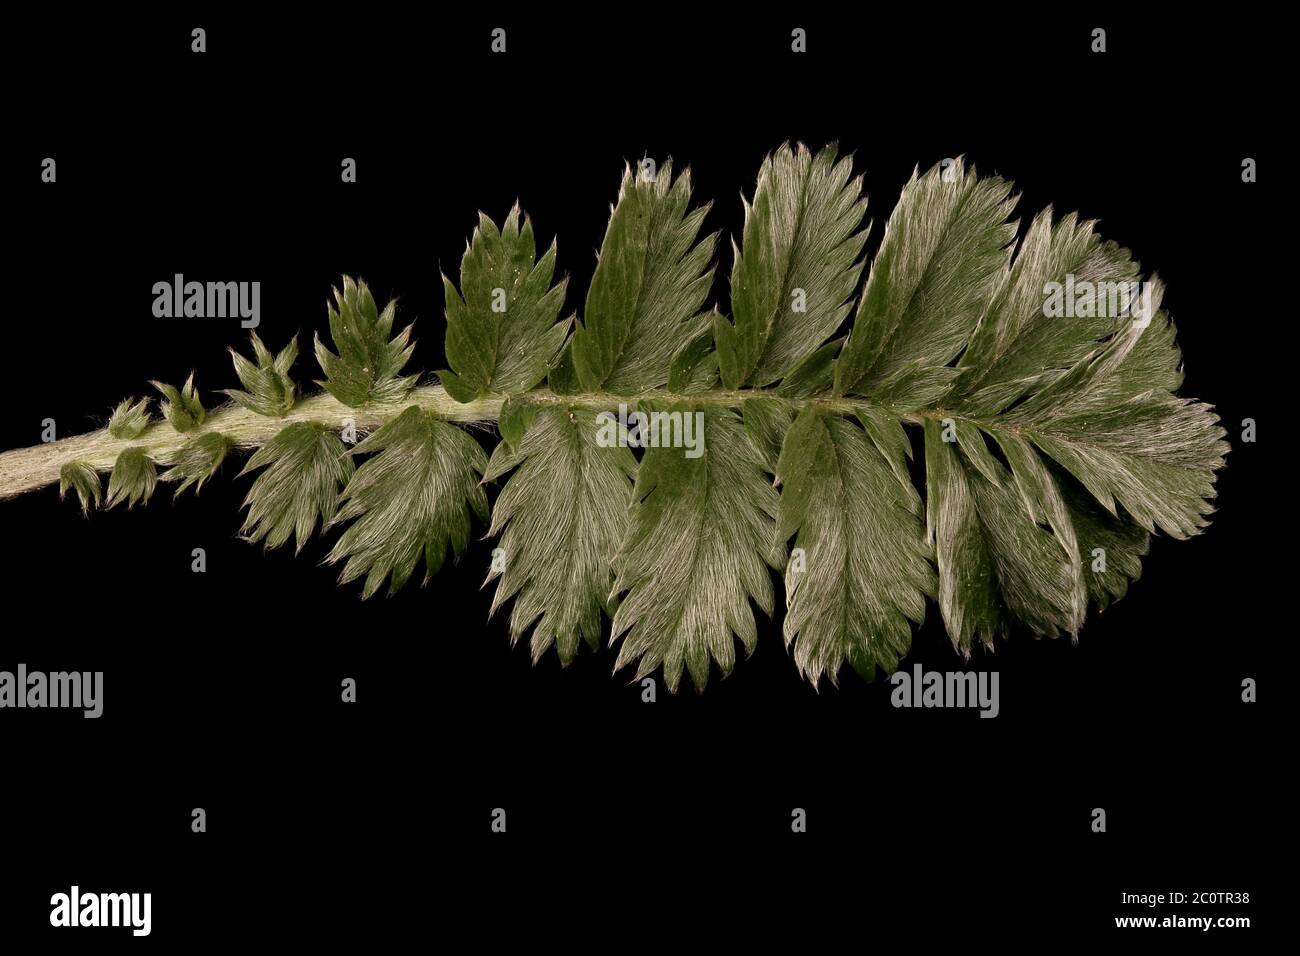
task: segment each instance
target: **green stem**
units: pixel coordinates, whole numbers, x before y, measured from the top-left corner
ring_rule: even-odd
[[[231,403],[210,412],[203,426],[181,434],[165,422],[157,422],[134,440],[113,438],[106,429],[0,454],[0,500],[57,482],[63,465],[80,460],[100,471],[110,471],[121,452],[130,447],[142,447],[160,465],[170,464],[183,444],[205,432],[221,432],[238,447],[251,448],[264,444],[291,422],[311,421],[339,431],[351,423],[360,435],[372,431],[414,403],[449,421],[468,423],[495,422],[504,399],[494,395],[463,404],[451,398],[439,384],[417,388],[399,402],[350,408],[324,392],[302,399],[287,415],[277,418],[260,415]],[[711,391],[688,395],[654,391],[629,396],[594,393],[562,395],[541,388],[527,393],[528,401],[616,411],[620,403],[632,405],[642,401],[677,401],[704,402],[737,407],[749,398],[772,397],[798,407],[813,401],[833,412],[848,413],[869,403],[853,399],[786,399],[769,390]],[[902,420],[917,424],[935,412],[900,414]]]

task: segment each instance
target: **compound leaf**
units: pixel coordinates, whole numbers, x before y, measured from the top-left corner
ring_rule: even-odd
[[[1017,245],[1011,183],[950,160],[910,177],[853,310],[863,263],[865,199],[849,158],[785,144],[764,160],[731,275],[731,318],[707,310],[716,235],[699,237],[708,206],[691,209],[691,175],[626,167],[581,319],[559,320],[566,283],[554,284],[555,243],[538,258],[532,226],[515,205],[500,227],[483,216],[462,260],[459,290],[445,278],[448,365],[441,384],[403,402],[418,376],[401,374],[411,354],[410,327],[394,336],[395,303],[380,311],[366,286],[345,277],[329,313],[334,353],[315,340],[326,388],[339,403],[370,408],[343,427],[379,427],[350,452],[333,432],[342,418],[335,403],[317,397],[294,409],[294,341],[274,357],[253,334],[254,361],[234,355],[243,389],[230,397],[260,415],[295,417],[251,457],[244,535],[273,547],[309,538],[317,523],[346,526],[325,560],[342,564],[341,583],[364,577],[363,596],[403,586],[423,559],[427,576],[468,546],[472,512],[488,522],[487,482],[504,479],[489,533],[499,539],[487,580],[497,582],[492,611],[511,602],[510,639],[529,637],[535,660],[553,646],[566,665],[611,616],[616,671],[633,664],[638,680],[657,669],[674,692],[685,670],[696,688],[734,667],[736,638],[752,653],[758,636],[751,602],[770,615],[775,597],[769,570],[784,570],[787,602],[783,636],[799,671],[815,687],[850,667],[867,677],[896,668],[932,595],[960,655],[1019,628],[1043,636],[1078,635],[1089,607],[1104,608],[1127,592],[1156,531],[1185,539],[1206,527],[1228,445],[1212,406],[1179,395],[1183,362],[1160,282],[1078,215],[1036,214]],[[163,462],[179,491],[204,483],[231,448],[273,432],[234,408],[207,415],[189,377],[181,389],[155,382],[170,429],[152,429],[147,400],[121,402],[104,433],[54,456],[5,453],[0,491],[58,473],[61,496],[75,489],[84,509],[148,500]],[[495,409],[501,439],[490,459],[472,436],[433,414],[489,418]],[[116,456],[105,494],[95,470]]]

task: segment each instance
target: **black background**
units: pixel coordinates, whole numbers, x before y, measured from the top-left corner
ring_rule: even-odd
[[[299,383],[317,374],[308,345],[340,274],[359,275],[417,325],[414,370],[443,366],[441,269],[454,277],[479,208],[499,221],[517,197],[571,279],[566,312],[580,311],[623,162],[646,155],[692,166],[697,201],[715,201],[705,226],[737,236],[762,156],[783,141],[838,142],[866,175],[873,249],[910,170],[956,155],[1016,182],[1022,219],[1048,204],[1089,217],[1164,280],[1188,370],[1183,392],[1217,405],[1233,442],[1212,527],[1189,543],[1158,537],[1128,597],[1086,625],[1077,644],[1017,636],[971,664],[1001,672],[1001,715],[892,709],[886,682],[868,686],[851,674],[817,694],[799,678],[773,623],[761,619],[758,650],[726,679],[645,705],[607,647],[562,669],[553,653],[534,666],[526,646],[510,648],[503,614],[488,623],[487,539],[427,586],[367,602],[320,563],[331,536],[293,557],[239,541],[240,504],[250,482],[232,461],[199,495],[83,517],[51,488],[0,504],[6,562],[0,668],[104,670],[105,716],[9,709],[0,715],[1,931],[87,947],[134,941],[125,930],[48,932],[49,894],[69,889],[153,892],[153,945],[268,938],[336,941],[471,929],[488,944],[529,925],[580,935],[593,920],[616,927],[620,940],[684,938],[686,919],[724,930],[748,923],[841,924],[857,933],[954,931],[984,940],[1032,929],[1045,941],[1114,932],[1120,891],[1250,890],[1250,907],[1180,908],[1184,915],[1248,915],[1262,925],[1274,814],[1276,698],[1265,647],[1280,639],[1272,579],[1276,484],[1261,456],[1271,434],[1266,378],[1275,360],[1270,224],[1278,215],[1282,164],[1269,162],[1276,109],[1264,26],[1135,21],[1129,14],[1008,25],[928,7],[899,22],[763,15],[704,23],[674,11],[415,23],[319,13],[294,24],[228,20],[35,22],[13,29],[4,204],[9,237],[3,449],[35,444],[48,417],[63,437],[102,426],[117,400],[194,371],[207,400],[236,383],[225,349],[247,343],[237,321],[154,319],[151,286],[172,276],[262,282],[262,338],[274,349],[300,334]],[[905,666],[960,668],[933,605]],[[730,255],[724,238],[714,296],[725,307]],[[790,27],[809,29],[809,54],[789,54]],[[1110,52],[1089,54],[1090,29],[1107,26]],[[506,26],[510,52],[491,56],[488,32]],[[1240,702],[1242,678],[1260,680],[1261,703]],[[1259,159],[1261,183],[1240,182],[1244,156]],[[1260,421],[1261,444],[1240,443],[1245,417]],[[208,28],[208,53],[189,53],[194,25]],[[508,834],[488,832],[493,807],[508,810]],[[790,833],[791,808],[808,810],[809,833]],[[38,181],[43,156],[58,160],[58,183]],[[358,160],[358,183],[338,181],[343,156]],[[1107,808],[1108,833],[1090,832],[1091,808]],[[342,678],[358,680],[358,703],[339,702]],[[208,833],[190,833],[190,810],[207,809]],[[193,547],[206,548],[207,573],[190,573]]]

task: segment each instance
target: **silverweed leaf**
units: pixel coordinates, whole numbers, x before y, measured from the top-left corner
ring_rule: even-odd
[[[663,386],[668,381],[673,355],[700,333],[697,318],[712,285],[716,233],[696,242],[708,205],[690,210],[691,180],[689,169],[674,179],[671,162],[667,161],[652,180],[626,166],[617,203],[612,212],[588,294],[584,314],[572,340],[572,362],[579,384],[588,391],[627,395]]]
[[[752,204],[746,203],[742,248],[735,249],[730,293],[734,324],[719,318],[714,327],[722,378],[728,389],[747,385],[764,386],[779,381],[806,359],[836,331],[850,311],[850,301],[863,266],[859,259],[869,231],[860,229],[868,203],[861,193],[861,177],[853,178],[851,158],[837,160],[837,147],[829,146],[814,155],[802,144],[785,144],[763,162]]]
[[[483,213],[462,260],[460,291],[443,275],[447,317],[446,356],[453,371],[439,371],[439,380],[454,398],[466,402],[490,393],[507,394],[526,392],[546,377],[549,367],[567,337],[571,322],[556,322],[564,301],[567,279],[552,286],[557,246],[553,243],[539,261],[531,222],[525,215],[520,227],[520,208],[515,204],[500,229]]]
[[[140,436],[151,424],[151,417],[148,411],[149,402],[147,398],[134,403],[129,399],[124,400],[117,405],[111,415],[108,427],[108,431],[113,438],[124,440],[132,440]]]
[[[479,482],[487,464],[487,455],[467,433],[412,405],[351,450],[354,455],[376,453],[357,469],[342,494],[340,506],[330,526],[351,522],[325,560],[330,564],[346,561],[339,580],[342,585],[364,576],[363,597],[370,597],[390,578],[390,594],[402,588],[423,557],[427,579],[441,569],[448,547],[459,557],[469,542],[471,508],[483,522],[488,520],[487,497]]]
[[[198,493],[208,478],[215,474],[232,444],[229,438],[218,432],[209,432],[190,439],[179,450],[171,468],[161,477],[164,481],[179,482],[173,496],[178,496],[191,487]]]
[[[601,640],[602,612],[612,613],[608,597],[613,580],[611,565],[626,529],[636,459],[628,447],[601,447],[593,410],[551,405],[537,411],[513,446],[503,441],[493,453],[484,476],[485,483],[511,474],[495,503],[489,535],[500,535],[486,582],[498,581],[491,613],[513,597],[510,630],[512,643],[532,629],[531,650],[535,661],[554,645],[562,663],[568,664],[578,652],[580,638],[595,649]]]
[[[740,418],[729,409],[690,402],[644,407],[646,411],[701,416],[707,446],[698,458],[687,458],[680,447],[647,447],[636,477],[631,524],[613,564],[617,575],[612,593],[623,596],[612,625],[611,643],[622,639],[615,670],[636,662],[637,680],[662,666],[666,685],[675,692],[685,667],[696,689],[702,691],[708,681],[711,659],[727,675],[735,664],[735,636],[753,653],[758,634],[749,601],[771,616],[774,598],[770,572],[783,566],[787,551],[775,534],[778,499],[757,449],[748,441]]]
[[[272,417],[284,417],[294,405],[296,387],[289,375],[289,371],[298,354],[296,337],[274,357],[254,331],[250,337],[256,360],[256,365],[232,349],[230,351],[237,375],[246,390],[223,390],[225,394],[241,406],[261,415]]]
[[[815,686],[824,674],[835,684],[845,661],[866,679],[873,679],[878,668],[891,673],[911,646],[911,625],[923,622],[926,596],[936,594],[935,575],[921,517],[921,500],[911,483],[900,482],[887,459],[862,429],[852,422],[808,404],[786,432],[776,474],[782,484],[776,538],[783,541],[798,532],[785,575],[787,606],[784,633],[800,672]]]
[[[418,379],[418,375],[404,376],[399,374],[407,363],[415,345],[410,341],[412,328],[408,326],[390,339],[397,301],[391,300],[381,314],[368,287],[345,276],[342,291],[334,290],[336,308],[327,307],[331,337],[338,354],[333,353],[315,336],[314,353],[326,378],[317,382],[339,401],[351,407],[358,407],[371,402],[397,402],[406,395]]]
[[[156,488],[157,478],[156,466],[143,447],[138,446],[125,449],[118,456],[111,472],[104,507],[108,509],[126,501],[129,510],[138,502],[147,502]]]
[[[316,423],[298,422],[286,427],[250,457],[240,475],[264,469],[254,482],[244,502],[248,512],[241,531],[252,543],[264,542],[267,548],[279,548],[293,535],[295,539],[295,552],[299,552],[314,531],[318,518],[323,526],[328,525],[336,513],[340,488],[351,478],[355,467],[342,442],[333,432]]]
[[[234,357],[244,391],[228,393],[246,410],[221,410],[232,434],[266,440],[241,473],[260,471],[246,498],[245,536],[276,548],[293,537],[299,550],[318,523],[343,527],[327,562],[342,564],[340,581],[393,592],[409,581],[422,559],[427,577],[467,548],[473,514],[487,522],[486,484],[503,481],[488,534],[497,538],[487,582],[496,582],[493,611],[509,602],[512,643],[528,637],[535,660],[552,648],[568,664],[585,643],[595,648],[607,615],[616,666],[642,678],[659,669],[674,692],[685,672],[698,690],[736,665],[735,640],[755,652],[757,628],[750,604],[774,613],[772,571],[785,572],[784,638],[795,666],[815,689],[846,668],[869,679],[897,667],[933,598],[958,655],[991,646],[999,635],[1078,636],[1090,608],[1103,608],[1127,594],[1154,535],[1195,536],[1207,525],[1228,446],[1212,406],[1180,395],[1183,362],[1160,280],[1078,215],[1035,214],[1021,236],[1011,181],[978,175],[962,158],[910,176],[868,267],[863,180],[835,147],[780,146],[762,164],[739,246],[733,247],[730,299],[709,310],[717,235],[699,236],[709,206],[693,206],[690,173],[625,167],[580,322],[560,319],[565,281],[554,284],[555,243],[539,258],[532,227],[516,206],[499,226],[482,215],[461,264],[460,288],[445,279],[448,363],[442,382],[413,391],[418,376],[401,374],[411,354],[410,327],[394,335],[395,303],[380,311],[366,285],[345,277],[329,309],[332,351],[315,339],[315,351],[332,398],[366,413],[350,419],[318,396],[278,430],[257,415],[284,416],[293,407],[295,342],[274,358],[254,335],[254,361]],[[115,408],[101,445],[119,448],[103,506],[147,500],[158,480],[154,460],[173,461],[165,477],[183,488],[201,485],[230,446],[220,433],[178,438],[171,428],[133,443],[150,425],[147,400]],[[99,478],[87,464],[34,448],[4,454],[0,497],[54,480],[88,507],[100,501]],[[192,377],[179,390],[156,383],[175,432],[195,431],[205,422]],[[490,459],[467,431],[438,416],[496,419],[501,438]],[[682,428],[607,429],[607,412],[677,416]],[[358,421],[376,430],[350,451]]]
[[[151,383],[164,397],[160,405],[161,413],[177,432],[188,432],[202,425],[206,418],[206,412],[194,386],[194,374],[190,373],[181,390],[156,380]]]
[[[70,489],[75,489],[84,514],[88,515],[91,508],[99,508],[102,497],[102,485],[97,471],[87,463],[80,461],[73,461],[63,465],[60,472],[59,494],[61,501]]]

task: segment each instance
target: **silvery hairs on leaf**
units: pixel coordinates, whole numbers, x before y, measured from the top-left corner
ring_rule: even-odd
[[[328,525],[336,513],[340,489],[352,476],[355,467],[343,444],[331,430],[312,422],[297,422],[286,427],[250,457],[240,475],[264,469],[252,485],[244,502],[248,512],[241,531],[252,543],[263,541],[268,548],[278,548],[293,536],[297,553],[311,536],[319,518],[322,525]]]
[[[704,690],[713,660],[725,676],[735,664],[734,638],[739,638],[749,654],[756,648],[757,630],[749,601],[771,616],[774,598],[769,568],[779,569],[785,562],[785,544],[774,534],[778,499],[759,454],[746,436],[740,418],[730,409],[682,404],[658,409],[686,414],[703,412],[707,446],[700,458],[686,458],[681,448],[653,447],[646,449],[637,474],[631,523],[614,563],[617,578],[612,593],[623,596],[612,625],[611,643],[622,639],[615,670],[637,661],[637,680],[662,666],[665,683],[675,692],[685,666],[697,690]]]
[[[696,241],[709,206],[690,209],[691,179],[689,169],[673,180],[672,162],[665,162],[652,180],[626,166],[586,300],[583,317],[572,338],[572,362],[579,384],[587,391],[629,395],[666,385],[674,354],[708,326],[710,315],[700,313],[712,282],[717,233]]]
[[[861,227],[868,201],[861,194],[861,177],[853,178],[851,158],[837,159],[837,149],[830,145],[814,156],[801,143],[792,149],[787,143],[764,161],[752,204],[746,202],[743,247],[733,249],[735,263],[731,277],[731,300],[734,324],[719,317],[714,326],[722,378],[728,389],[747,385],[764,386],[779,381],[820,347],[844,321],[863,265],[858,261],[869,232]]]
[[[190,373],[181,390],[156,380],[151,383],[164,397],[161,403],[161,412],[165,420],[178,432],[188,432],[202,425],[206,418],[206,412],[194,386],[194,374]]]
[[[60,472],[59,494],[61,501],[70,489],[75,489],[84,514],[88,515],[91,508],[99,508],[102,497],[102,485],[98,474],[94,468],[85,462],[74,461],[63,465]]]
[[[363,597],[370,597],[391,577],[390,594],[402,588],[423,557],[427,580],[441,568],[449,546],[458,557],[469,543],[470,509],[483,521],[488,520],[488,503],[480,479],[487,466],[487,455],[466,432],[413,405],[351,449],[353,455],[376,453],[358,468],[343,492],[340,508],[330,525],[351,522],[326,558],[328,563],[346,562],[339,582],[345,584],[364,575]]]
[[[861,396],[881,409],[923,410],[927,477],[927,538],[935,547],[941,611],[954,645],[964,654],[1018,624],[1039,635],[1078,634],[1089,601],[1100,607],[1124,592],[1146,549],[1143,528],[1184,536],[1201,527],[1226,445],[1209,406],[1174,398],[1180,364],[1167,316],[1158,312],[1149,323],[1088,308],[1078,319],[1051,316],[1044,306],[1048,282],[1125,283],[1141,277],[1127,250],[1097,238],[1092,225],[1068,216],[1054,224],[1049,210],[1036,217],[1019,249],[1012,249],[1011,184],[996,178],[980,180],[958,160],[913,177],[894,211],[858,306],[853,329],[835,365],[835,395]],[[1105,570],[1095,571],[1083,561],[1106,544],[1117,552]],[[1092,503],[1078,493],[1080,485],[1095,494]],[[1160,282],[1152,279],[1156,307],[1160,298]],[[1137,535],[1123,529],[1135,519]]]
[[[1010,198],[1011,184],[996,177],[981,179],[959,159],[947,165],[938,164],[921,177],[915,170],[890,217],[859,302],[851,332],[836,364],[835,393],[873,397],[882,404],[902,409],[923,408],[943,394],[957,373],[948,364],[961,352],[984,312],[985,305],[1008,262],[1016,226],[1007,221],[1016,200]]]
[[[439,371],[439,380],[453,397],[466,402],[490,393],[511,394],[527,391],[543,379],[567,336],[571,323],[556,321],[563,304],[567,279],[551,287],[557,250],[554,242],[538,262],[533,227],[525,215],[521,229],[519,205],[512,207],[500,230],[486,215],[480,214],[480,222],[462,258],[460,292],[444,274],[443,279],[447,314],[446,355],[453,371]]]
[[[500,535],[499,548],[486,580],[499,580],[491,611],[514,598],[509,627],[513,643],[532,628],[531,647],[534,661],[555,645],[562,663],[570,663],[583,639],[594,649],[600,644],[603,611],[613,614],[608,597],[613,581],[612,562],[627,529],[632,480],[637,471],[637,461],[628,447],[603,447],[598,444],[595,414],[591,409],[550,406],[537,410],[512,446],[503,440],[491,455],[484,482],[510,475],[495,503],[489,535]]]
[[[327,306],[331,339],[338,354],[331,352],[316,335],[314,343],[315,355],[326,377],[320,384],[339,401],[351,407],[358,407],[371,402],[394,402],[404,397],[418,380],[418,375],[400,376],[414,348],[411,338],[412,327],[408,326],[390,339],[397,301],[391,300],[381,313],[367,285],[344,276],[342,291],[334,290],[336,308]]]
[[[921,500],[910,482],[901,483],[886,456],[858,424],[807,405],[787,431],[776,472],[782,486],[776,536],[782,542],[797,530],[796,555],[787,562],[785,636],[800,671],[815,687],[824,674],[834,683],[845,661],[866,679],[873,679],[878,668],[891,673],[911,646],[911,624],[923,622],[926,596],[935,594],[935,576],[921,518]]]
[[[209,432],[190,439],[179,450],[171,468],[162,476],[164,481],[179,482],[173,495],[178,496],[193,486],[197,495],[204,483],[217,471],[232,443],[223,433]]]
[[[288,373],[298,353],[296,336],[274,357],[254,331],[250,338],[257,364],[250,362],[232,348],[230,352],[238,376],[246,391],[225,390],[225,394],[240,405],[260,415],[272,417],[282,417],[290,411],[294,404],[296,388]]]
[[[139,502],[147,502],[156,488],[157,472],[155,463],[147,454],[145,448],[137,446],[125,449],[118,456],[111,472],[104,508],[111,508],[124,501],[130,508]]]
[[[1072,552],[1049,528],[1035,521],[1017,494],[1014,483],[999,463],[986,476],[955,443],[943,442],[940,423],[930,420],[925,424],[929,528],[938,554],[940,607],[955,647],[966,656],[976,638],[991,647],[995,635],[1008,632],[1010,623],[1017,618],[1037,633],[1049,636],[1078,628],[1077,606],[1084,592],[1077,561],[1077,544]],[[985,440],[975,435],[970,444]],[[957,429],[974,427],[960,422]]]
[[[151,425],[151,417],[148,411],[149,399],[143,399],[133,404],[129,398],[120,402],[112,412],[107,430],[113,438],[131,440],[140,436]]]

